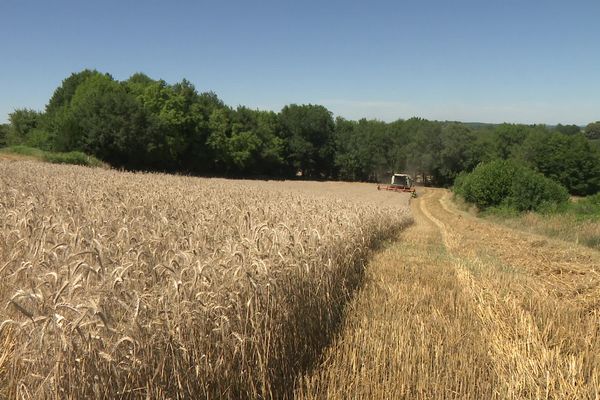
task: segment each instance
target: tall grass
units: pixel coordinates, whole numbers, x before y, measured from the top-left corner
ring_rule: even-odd
[[[0,154],[19,155],[51,163],[60,164],[68,164],[95,167],[103,167],[106,165],[103,162],[94,157],[78,151],[66,152],[52,152],[26,146],[18,145],[0,149]]]
[[[372,247],[411,222],[405,211],[339,200],[350,193],[318,195],[280,190],[277,183],[233,181],[179,177],[156,174],[134,174],[69,166],[49,166],[30,162],[0,163],[0,305],[0,397],[66,399],[97,398],[283,398],[291,395],[295,375],[311,367],[338,327],[346,302],[362,281],[365,261]]]
[[[519,213],[509,209],[502,208],[490,210],[482,214],[487,218],[513,228],[579,244],[596,249],[600,249],[600,194],[572,200],[564,206],[538,213],[533,212]]]

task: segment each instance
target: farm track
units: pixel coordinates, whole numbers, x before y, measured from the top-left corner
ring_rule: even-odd
[[[351,305],[342,334],[328,351],[321,367],[302,379],[297,386],[297,398],[372,398],[379,399],[406,398],[589,399],[600,399],[600,273],[600,253],[577,245],[528,234],[490,223],[460,211],[452,204],[450,192],[442,190],[426,190],[412,205],[415,224],[400,235],[399,241],[378,254],[369,266],[366,284]]]

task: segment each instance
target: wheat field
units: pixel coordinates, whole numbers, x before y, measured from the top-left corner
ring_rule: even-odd
[[[311,369],[334,336],[350,296],[362,283],[366,259],[374,247],[411,223],[407,208],[407,198],[393,193],[376,193],[371,185],[286,182],[236,181],[104,170],[42,164],[28,161],[0,161],[0,399],[161,398],[290,398],[296,376]]]
[[[451,399],[455,400],[474,399],[599,400],[600,393],[600,252],[576,244],[525,233],[480,219],[460,210],[452,201],[450,192],[439,189],[425,189],[411,205],[415,224],[399,234],[398,240],[375,254],[366,271],[365,283],[353,297],[346,309],[347,315],[343,327],[322,358],[321,364],[298,379],[295,389],[295,398],[304,400],[339,399]]]

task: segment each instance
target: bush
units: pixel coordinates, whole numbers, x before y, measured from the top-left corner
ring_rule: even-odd
[[[94,167],[106,166],[103,162],[92,156],[89,156],[84,153],[76,151],[63,153],[61,152],[50,152],[31,147],[20,145],[16,146],[11,146],[0,150],[4,153],[9,153],[32,157],[39,160],[51,163],[64,164],[70,164]]]
[[[84,153],[76,151],[71,152],[63,153],[58,153],[46,152],[43,157],[44,161],[52,163],[65,164],[70,164],[88,166],[97,167],[102,165],[102,162],[94,157],[89,156]]]
[[[568,193],[564,187],[521,164],[508,160],[497,160],[485,164],[481,164],[470,174],[459,175],[455,181],[454,186],[455,193],[461,196],[468,202],[475,204],[479,209],[483,210],[493,207],[506,207],[519,211],[541,211],[551,209],[567,203],[569,197]]]
[[[18,154],[21,155],[28,156],[36,158],[42,158],[45,152],[39,149],[26,146],[22,145],[15,145],[4,148],[2,151],[6,153]]]

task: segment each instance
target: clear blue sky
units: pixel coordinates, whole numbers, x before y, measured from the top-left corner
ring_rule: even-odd
[[[71,73],[92,67],[124,80],[137,70],[172,83],[187,77],[201,91],[214,90],[227,104],[277,110],[288,103],[318,103],[347,118],[367,117],[388,120],[417,116],[431,119],[491,122],[560,123],[584,124],[600,119],[600,1],[505,1],[501,0],[387,1],[130,1],[0,0],[0,122],[6,121],[13,108],[42,109],[56,87]]]

